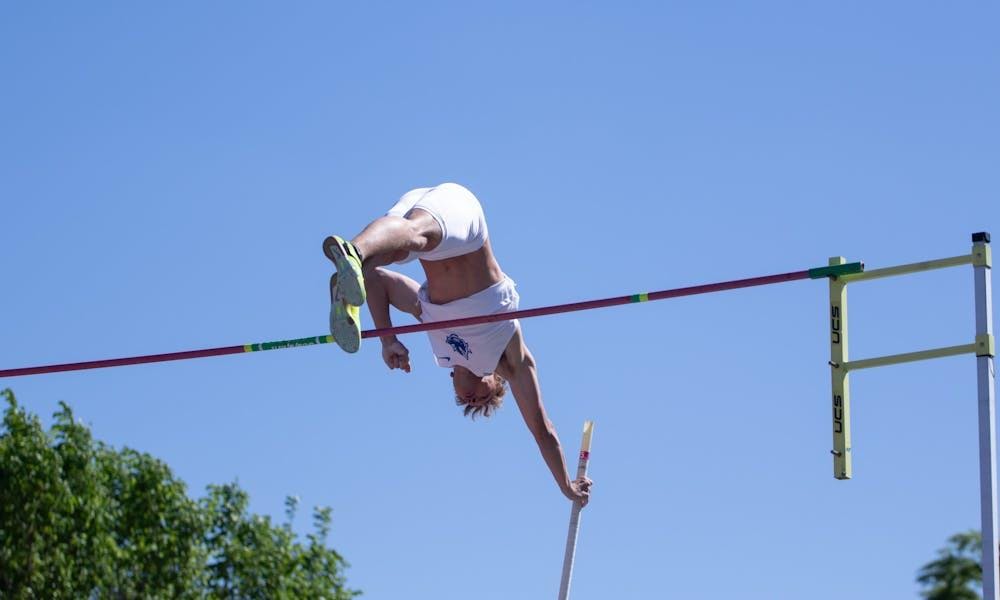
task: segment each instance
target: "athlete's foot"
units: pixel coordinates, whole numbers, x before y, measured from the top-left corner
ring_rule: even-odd
[[[330,314],[330,331],[336,343],[345,351],[353,354],[359,350],[361,340],[360,319],[360,310],[358,306],[350,305],[338,296],[338,274],[331,276],[330,285],[331,307]]]
[[[366,299],[364,280],[362,270],[362,258],[353,244],[337,236],[330,236],[324,240],[323,247],[324,253],[336,266],[339,279],[337,290],[338,297],[344,300],[347,304],[357,307],[363,305]]]

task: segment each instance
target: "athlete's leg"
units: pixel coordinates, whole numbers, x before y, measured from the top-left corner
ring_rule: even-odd
[[[371,223],[351,241],[363,258],[365,269],[389,264],[404,259],[409,252],[424,252],[432,250],[440,243],[442,236],[441,228],[437,221],[426,211],[417,208],[410,211],[405,217],[389,216],[380,217]]]
[[[405,259],[408,253],[432,250],[440,243],[443,233],[439,224],[431,214],[415,207],[403,217],[386,215],[372,222],[352,240],[348,242],[336,236],[327,237],[323,243],[324,254],[334,263],[341,274],[341,287],[345,297],[351,304],[359,305],[364,303],[364,290],[362,267],[366,269],[386,265]]]
[[[349,352],[356,352],[360,339],[360,323],[349,307],[358,307],[366,302],[366,277],[374,268],[404,259],[409,252],[431,250],[439,244],[443,234],[440,226],[433,216],[424,210],[413,209],[403,217],[391,216],[380,217],[371,223],[350,243],[337,236],[326,237],[323,244],[324,254],[337,266],[337,285],[331,284],[333,306],[331,310],[331,331],[340,346]]]

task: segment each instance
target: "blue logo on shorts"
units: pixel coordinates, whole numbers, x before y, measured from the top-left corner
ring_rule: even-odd
[[[468,359],[471,353],[471,349],[466,341],[456,334],[452,333],[447,336],[445,340],[455,352],[461,355],[466,359]]]

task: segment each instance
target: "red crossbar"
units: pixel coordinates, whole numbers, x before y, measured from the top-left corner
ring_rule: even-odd
[[[780,283],[811,278],[808,270],[673,289],[649,293],[641,300],[639,294],[565,304],[450,320],[362,331],[362,338],[369,338],[457,327],[477,324],[587,310],[646,301],[651,301]],[[326,343],[325,335],[293,341],[294,343],[278,342],[224,347],[111,359],[0,370],[0,378],[49,373],[181,360],[314,344]]]

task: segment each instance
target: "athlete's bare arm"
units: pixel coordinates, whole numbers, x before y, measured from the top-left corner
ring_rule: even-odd
[[[412,315],[419,320],[422,311],[418,298],[419,283],[404,275],[379,267],[371,267],[365,266],[365,282],[367,302],[375,327],[379,329],[391,327],[390,305],[401,311]],[[408,349],[393,335],[381,337],[383,358],[390,370],[398,368],[406,372],[410,372],[409,354]]]
[[[524,343],[519,324],[497,367],[497,372],[507,380],[526,425],[534,437],[544,460],[560,489],[570,500],[579,501],[584,505],[588,503],[591,481],[586,478],[571,481],[556,430],[548,418],[542,401],[536,365],[530,352]]]

